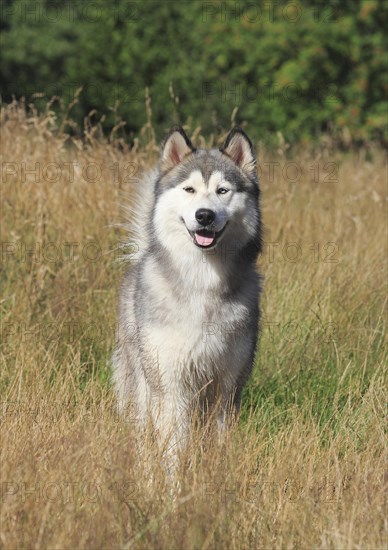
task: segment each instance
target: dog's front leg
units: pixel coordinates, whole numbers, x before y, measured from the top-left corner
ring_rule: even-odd
[[[228,395],[224,395],[220,402],[219,409],[217,416],[217,424],[218,432],[220,440],[224,439],[227,428],[233,426],[237,420],[240,407],[241,397],[241,392],[232,392],[232,396]]]
[[[167,458],[168,466],[174,468],[177,462],[179,451],[186,445],[189,434],[189,428],[190,420],[189,415],[184,405],[182,400],[177,399],[175,395],[166,392],[163,397],[163,401],[159,405],[156,425],[158,430],[159,441],[161,445],[165,450]]]

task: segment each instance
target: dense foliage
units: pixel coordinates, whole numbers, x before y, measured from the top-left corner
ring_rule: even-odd
[[[387,3],[379,0],[329,2],[311,2],[194,1],[190,2],[105,0],[84,1],[40,0],[2,0],[1,11],[2,51],[0,82],[3,102],[22,95],[30,99],[35,93],[44,94],[44,102],[56,94],[69,104],[78,88],[83,87],[74,114],[80,120],[95,108],[97,117],[105,115],[103,125],[110,129],[120,117],[124,119],[129,132],[137,132],[146,120],[144,101],[146,86],[152,98],[153,122],[161,133],[174,122],[200,124],[205,133],[229,127],[234,109],[238,107],[236,122],[247,122],[250,134],[255,138],[270,142],[280,131],[288,141],[305,141],[327,132],[344,144],[371,141],[387,142],[385,94],[387,87],[384,29],[387,22]]]

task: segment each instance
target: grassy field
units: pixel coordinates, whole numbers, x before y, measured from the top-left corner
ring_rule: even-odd
[[[6,549],[156,548],[377,549],[387,547],[384,409],[387,392],[385,364],[386,282],[386,170],[384,154],[378,150],[341,154],[323,145],[316,152],[295,150],[280,142],[279,150],[269,153],[259,147],[266,245],[259,266],[264,278],[261,345],[253,375],[244,395],[241,418],[221,448],[212,441],[201,455],[194,439],[187,451],[192,460],[190,466],[179,468],[179,489],[173,492],[162,468],[160,451],[147,442],[147,459],[138,460],[134,424],[116,416],[108,363],[114,342],[117,292],[124,266],[119,245],[126,237],[124,204],[130,202],[136,174],[156,160],[157,150],[151,126],[147,126],[131,151],[113,134],[108,140],[88,125],[83,142],[54,129],[53,115],[35,116],[14,105],[1,111],[2,176],[1,229],[2,240],[1,293],[1,522],[0,547]],[[197,130],[194,141],[207,146],[218,143],[213,136],[205,140]]]

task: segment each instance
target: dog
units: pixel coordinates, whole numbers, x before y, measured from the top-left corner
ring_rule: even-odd
[[[122,283],[119,301],[118,339],[113,358],[113,380],[120,411],[129,406],[142,426],[150,420],[159,437],[172,439],[172,445],[181,445],[189,433],[192,416],[198,413],[203,421],[213,414],[220,432],[224,432],[227,421],[238,413],[243,388],[252,371],[259,330],[260,277],[256,268],[256,260],[262,249],[262,225],[259,204],[260,193],[254,149],[250,140],[240,128],[231,129],[221,149],[196,149],[181,127],[174,127],[164,140],[158,165],[138,182],[138,203],[134,210],[134,240],[138,251],[136,259],[131,262]]]

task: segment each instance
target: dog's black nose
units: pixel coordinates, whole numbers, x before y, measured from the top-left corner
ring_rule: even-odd
[[[195,214],[196,220],[204,227],[211,224],[215,219],[215,214],[212,210],[203,208],[197,210]]]

